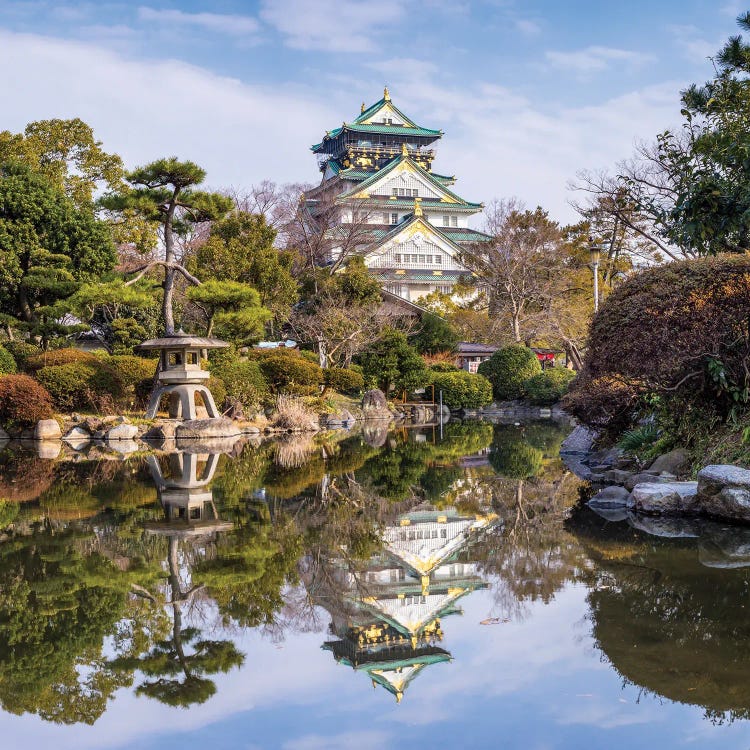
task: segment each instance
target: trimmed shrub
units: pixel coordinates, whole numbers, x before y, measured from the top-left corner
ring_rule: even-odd
[[[364,384],[364,379],[361,373],[347,368],[329,368],[324,371],[324,382],[326,387],[341,393],[354,395],[362,391]]]
[[[491,402],[493,393],[492,386],[488,379],[481,375],[473,374],[462,370],[457,371],[439,372],[432,372],[432,382],[435,388],[436,400],[438,399],[438,392],[442,390],[443,394],[443,403],[453,410],[463,408],[479,408]]]
[[[3,346],[13,357],[17,365],[18,369],[25,370],[26,361],[29,357],[40,353],[41,351],[39,347],[26,341],[6,341]]]
[[[269,393],[268,385],[257,361],[235,361],[214,369],[212,374],[222,380],[226,388],[225,398],[236,399],[246,408],[251,408],[263,403],[267,400]]]
[[[223,413],[225,403],[227,398],[227,389],[223,379],[213,375],[206,382],[206,386],[210,391],[213,397],[218,410]]]
[[[40,351],[36,354],[27,357],[25,363],[25,368],[28,372],[33,373],[45,367],[66,365],[75,363],[93,365],[98,365],[100,361],[94,354],[73,348],[63,348],[61,349],[46,351]]]
[[[313,351],[307,350],[300,350],[299,352],[301,357],[313,363],[318,364],[320,363],[319,355]]]
[[[638,403],[640,389],[636,386],[625,383],[612,376],[593,379],[584,372],[577,377],[571,384],[569,392],[563,398],[562,405],[565,410],[585,424],[597,427],[605,427],[616,432],[630,425]]]
[[[16,362],[11,353],[0,345],[0,375],[7,374],[12,374],[16,372],[17,368]]]
[[[445,361],[443,362],[436,362],[429,365],[429,370],[436,372],[456,372],[460,370],[456,365],[450,362]]]
[[[576,376],[574,372],[565,368],[555,367],[546,370],[526,380],[523,385],[526,396],[531,403],[540,406],[550,405],[558,402],[567,393],[570,383]]]
[[[146,359],[142,357],[131,355],[114,355],[107,360],[107,364],[114,371],[121,382],[124,388],[134,388],[137,384],[146,379],[152,380],[156,371],[157,363],[157,359]]]
[[[283,350],[277,349],[260,355],[257,360],[262,372],[270,387],[277,392],[284,391],[290,386],[315,386],[323,383],[323,371],[317,363],[308,360],[296,351]]]
[[[98,362],[92,365],[79,362],[71,362],[66,364],[43,367],[35,374],[38,380],[50,393],[57,408],[63,410],[91,407],[99,409],[99,397],[108,397],[114,400],[122,395],[123,387],[122,382],[114,371]]]
[[[53,403],[50,393],[38,382],[29,376],[21,374],[0,375],[0,423],[7,428],[18,428],[22,429],[33,427],[39,420],[51,418],[53,414]]]
[[[523,386],[525,381],[541,372],[541,366],[534,352],[530,348],[517,344],[501,348],[487,360],[479,365],[478,372],[483,375],[491,382],[495,398],[499,400],[512,400],[522,398],[525,394]]]

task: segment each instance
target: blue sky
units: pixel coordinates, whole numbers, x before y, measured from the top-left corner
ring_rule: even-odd
[[[603,2],[545,0],[469,2],[441,0],[287,0],[188,2],[60,2],[0,0],[0,63],[5,73],[0,81],[0,129],[20,131],[29,120],[79,116],[91,124],[107,149],[121,153],[130,167],[171,153],[199,162],[207,169],[210,186],[242,188],[262,180],[312,182],[319,178],[309,147],[328,130],[357,115],[361,101],[373,103],[388,83],[394,102],[421,125],[444,129],[435,169],[458,176],[457,191],[469,200],[483,201],[516,195],[530,205],[541,204],[562,222],[574,219],[567,184],[579,169],[611,168],[617,160],[628,156],[636,139],[649,139],[665,128],[679,124],[679,90],[690,82],[705,80],[712,73],[708,58],[736,28],[735,18],[745,5],[707,0]]]

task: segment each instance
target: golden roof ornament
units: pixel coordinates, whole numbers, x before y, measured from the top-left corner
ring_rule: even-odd
[[[404,156],[408,156],[408,149],[406,143],[402,143],[402,155]]]
[[[365,102],[363,101],[361,105],[361,113],[364,113],[365,111]]]
[[[389,102],[391,101],[390,94],[387,86],[385,87],[384,88],[384,95],[383,97],[384,101]]]
[[[423,217],[423,211],[421,203],[421,197],[415,197],[414,202],[414,217]],[[425,585],[424,579],[422,582],[424,589]],[[429,578],[426,579],[429,581]]]

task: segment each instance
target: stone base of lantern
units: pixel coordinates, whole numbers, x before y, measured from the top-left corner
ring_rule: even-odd
[[[221,416],[216,406],[210,390],[203,384],[188,384],[180,383],[159,386],[152,394],[146,414],[147,419],[155,418],[161,400],[165,395],[169,395],[169,417],[173,419],[193,420],[198,418],[195,398],[196,394],[200,395],[209,418],[217,418]]]

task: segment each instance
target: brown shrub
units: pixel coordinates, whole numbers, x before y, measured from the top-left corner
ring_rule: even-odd
[[[276,403],[276,408],[271,418],[271,423],[274,427],[284,429],[310,429],[312,421],[317,423],[318,419],[317,413],[304,404],[301,398],[287,395],[278,395]]]
[[[592,379],[585,374],[581,374],[572,383],[569,391],[562,399],[563,409],[585,424],[597,427],[605,427],[614,431],[624,429],[631,423],[633,414],[638,402],[640,392],[638,388],[609,376]]]
[[[30,376],[21,374],[0,376],[0,423],[7,428],[29,428],[35,425],[39,420],[51,418],[53,414],[53,406],[52,399],[48,391],[39,383]]]
[[[73,348],[64,348],[56,350],[44,351],[27,357],[23,366],[28,372],[33,373],[45,367],[72,364],[83,364],[94,365],[101,361],[94,354]]]

